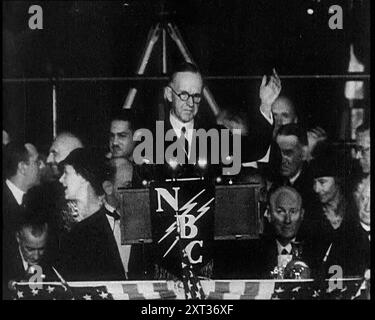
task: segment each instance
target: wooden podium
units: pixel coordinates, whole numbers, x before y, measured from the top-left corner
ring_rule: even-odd
[[[262,224],[259,206],[259,196],[260,184],[241,184],[237,185],[219,185],[215,186],[215,204],[214,227],[214,240],[236,240],[255,239],[259,238],[262,228]],[[152,234],[150,210],[150,190],[146,189],[124,189],[120,191],[121,203],[121,231],[123,244],[149,243],[153,241]]]

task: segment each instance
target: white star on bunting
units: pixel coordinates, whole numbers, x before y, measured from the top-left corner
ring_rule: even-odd
[[[33,290],[31,291],[33,295],[34,296],[38,295],[39,291],[37,288],[33,288],[35,289],[31,289]]]
[[[108,297],[108,293],[105,293],[103,290],[99,295],[102,299],[106,299]]]
[[[54,287],[48,286],[47,289],[48,293],[52,293],[55,289]]]

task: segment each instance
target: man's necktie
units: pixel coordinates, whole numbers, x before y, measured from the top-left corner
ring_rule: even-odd
[[[186,127],[182,127],[181,131],[181,135],[182,135],[184,139],[184,143],[183,148],[184,146],[185,160],[185,164],[188,164],[189,147],[189,143],[187,138],[187,134]]]
[[[111,217],[115,219],[113,220],[118,220],[120,219],[120,215],[116,210],[112,211],[114,212],[107,210],[106,214],[109,216],[111,216]]]
[[[281,251],[281,255],[288,255],[289,253],[285,248]]]
[[[26,204],[27,200],[26,198],[26,194],[24,194],[22,198],[21,207],[26,208]]]

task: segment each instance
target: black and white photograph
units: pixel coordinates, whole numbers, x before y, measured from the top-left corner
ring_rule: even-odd
[[[2,300],[148,300],[137,307],[136,316],[174,317],[195,315],[223,315],[229,318],[240,311],[234,300],[370,300],[370,243],[371,239],[370,206],[370,0],[201,0],[13,1],[2,1],[3,22],[2,177]],[[185,304],[175,304],[169,300],[183,300]],[[168,300],[158,304],[154,300]]]

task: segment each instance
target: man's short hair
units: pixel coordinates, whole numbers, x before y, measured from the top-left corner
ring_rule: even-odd
[[[19,162],[28,162],[30,157],[29,153],[26,147],[25,148],[25,143],[21,142],[11,141],[4,147],[3,152],[4,152],[3,157],[3,170],[5,178],[9,178],[15,176],[17,172]]]
[[[129,122],[132,130],[134,131],[136,130],[138,126],[136,117],[134,111],[131,109],[120,109],[115,111],[111,114],[110,121],[110,125],[112,122],[113,121],[117,120],[122,121]]]
[[[297,123],[289,123],[291,124],[287,124],[280,127],[277,133],[277,136],[281,135],[288,136],[292,135],[297,137],[298,140],[302,145],[307,146],[308,144],[307,131],[301,124]]]
[[[297,198],[299,203],[299,206],[302,207],[303,203],[301,195],[299,194],[297,190],[292,187],[288,186],[282,186],[278,188],[271,192],[269,199],[269,205],[271,210],[273,209],[273,205],[279,195],[283,193],[290,193],[294,194]]]
[[[176,66],[176,67],[170,75],[169,77],[169,81],[170,83],[173,82],[174,78],[177,73],[186,72],[196,73],[200,73],[200,72],[197,66],[194,64],[184,61]]]
[[[31,230],[31,234],[35,237],[39,237],[43,235],[44,233],[48,232],[48,221],[45,215],[41,214],[37,214],[37,213],[29,209],[22,209],[22,212],[20,212],[20,217],[19,222],[17,226],[17,232],[22,232],[23,229],[28,228]]]

